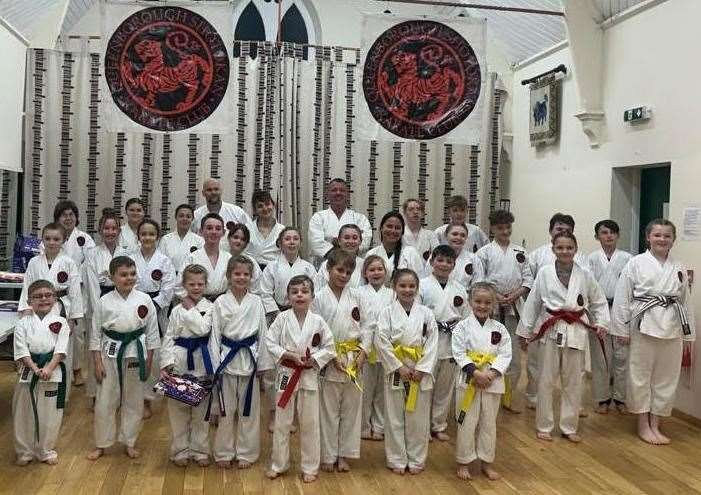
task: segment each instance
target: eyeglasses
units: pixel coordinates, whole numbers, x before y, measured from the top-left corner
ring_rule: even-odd
[[[53,293],[40,293],[36,294],[32,294],[31,299],[35,300],[50,299],[54,297],[56,295]]]

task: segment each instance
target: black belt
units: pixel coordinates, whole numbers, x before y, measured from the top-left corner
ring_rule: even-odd
[[[217,299],[218,298],[226,292],[223,292],[218,294],[205,295],[203,296],[207,299],[212,303],[216,301]]]
[[[279,311],[282,312],[290,309],[291,307],[291,305],[285,305],[277,304],[278,308]]]
[[[55,293],[57,299],[59,299],[68,295],[68,290],[64,289],[65,290],[56,290]]]
[[[115,286],[113,285],[101,285],[99,286],[100,290],[100,297],[101,297],[115,290]]]
[[[454,328],[459,322],[460,321],[437,321],[438,330],[441,332],[451,334]]]

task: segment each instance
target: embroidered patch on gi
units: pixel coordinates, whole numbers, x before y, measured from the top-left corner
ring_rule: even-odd
[[[312,346],[315,347],[319,346],[321,342],[321,337],[319,333],[315,333],[312,339]]]
[[[281,379],[279,390],[284,391],[286,388],[289,381],[289,377],[287,375],[283,375]]]
[[[522,252],[517,252],[516,256],[516,260],[520,263],[524,263],[526,261],[526,257],[524,253]]]
[[[462,306],[464,302],[463,298],[459,296],[455,296],[453,300],[453,305],[456,307],[460,307]]]
[[[109,346],[107,350],[107,356],[111,358],[112,358],[116,357],[117,351],[117,344],[114,342],[110,342]]]
[[[162,278],[163,274],[161,270],[157,269],[156,269],[151,272],[151,278],[155,281],[160,281]]]
[[[68,278],[68,276],[67,272],[63,271],[62,271],[57,274],[57,280],[59,283],[63,283],[67,282]]]
[[[52,333],[57,334],[59,333],[62,327],[62,323],[58,321],[54,322],[49,325],[49,329]]]
[[[464,269],[466,274],[471,276],[472,275],[474,270],[473,267],[472,263],[468,263],[470,264],[465,265],[465,269]]]
[[[678,277],[679,281],[683,283],[684,279],[684,275],[683,275],[682,271],[678,271]]]
[[[234,228],[236,224],[232,221],[230,221],[226,223],[226,226],[227,230],[232,231]]]
[[[430,256],[430,251],[428,250],[424,252],[423,255],[422,254],[424,260],[428,261]]]
[[[45,397],[49,398],[58,396],[58,390],[49,390],[45,391]]]
[[[79,247],[83,247],[84,246],[86,241],[85,242],[85,237],[81,236],[79,236],[76,241]]]
[[[496,345],[500,343],[502,339],[502,337],[501,333],[497,331],[493,331],[492,333],[491,331],[491,343],[492,345]]]
[[[195,252],[198,248],[195,246],[191,246],[190,249],[190,253],[191,253]]]
[[[139,317],[143,319],[144,318],[146,317],[148,313],[148,309],[147,306],[143,305],[140,305],[137,310],[137,313]]]
[[[354,307],[351,312],[351,315],[354,321],[358,322],[360,321],[360,312],[358,307]]]
[[[582,294],[579,294],[577,298],[577,304],[580,306],[584,306],[584,298]]]

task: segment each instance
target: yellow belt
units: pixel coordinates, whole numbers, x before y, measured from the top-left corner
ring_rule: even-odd
[[[423,357],[424,353],[422,346],[406,346],[399,344],[394,344],[393,351],[394,355],[403,363],[406,358],[416,363]],[[410,381],[409,390],[406,400],[405,408],[407,412],[413,412],[415,409],[419,391],[419,383],[412,380]]]
[[[481,372],[496,361],[496,355],[494,354],[471,351],[467,351],[466,355]],[[462,419],[470,408],[476,393],[476,388],[473,383],[473,379],[471,378],[467,388],[463,396],[460,407],[459,423],[462,423]]]
[[[350,353],[364,351],[360,346],[360,341],[356,339],[354,340],[348,340],[335,343],[335,348],[337,356],[346,355]],[[345,372],[349,377],[352,383],[354,383],[361,392],[362,388],[358,381],[358,374],[359,372],[356,360],[352,359],[345,368]]]

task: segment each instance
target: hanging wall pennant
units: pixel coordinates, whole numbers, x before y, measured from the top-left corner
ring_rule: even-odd
[[[108,1],[101,4],[104,65],[103,94],[111,96],[102,99],[106,130],[111,131],[214,133],[232,132],[234,98],[227,96],[230,77],[229,48],[233,46],[232,3],[221,1],[219,5],[205,4],[187,4],[188,8],[161,3],[154,7],[143,8],[143,3]]]

